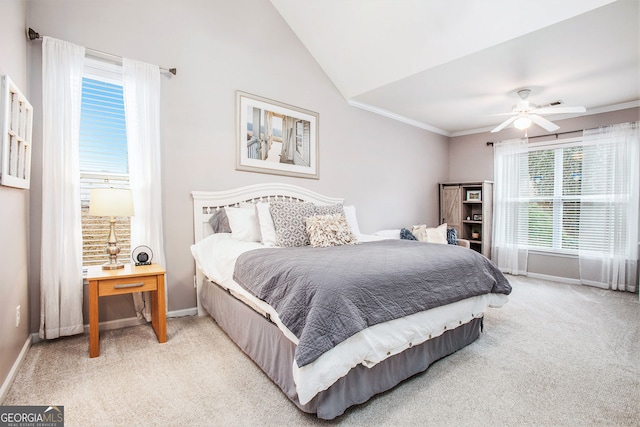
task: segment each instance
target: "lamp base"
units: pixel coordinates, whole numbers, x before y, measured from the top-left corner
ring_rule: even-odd
[[[103,264],[102,269],[105,270],[115,270],[124,268],[124,264],[117,262],[117,256],[121,249],[117,245],[117,240],[115,232],[115,218],[112,216],[110,220],[110,231],[106,249],[105,248],[105,252],[109,255],[109,262]]]
[[[124,268],[124,264],[120,263],[117,263],[113,264],[109,262],[108,262],[104,264],[103,263],[102,269],[105,270],[115,270]]]

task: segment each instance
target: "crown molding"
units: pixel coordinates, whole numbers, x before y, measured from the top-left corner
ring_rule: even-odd
[[[489,132],[496,126],[491,126],[466,130],[451,132],[444,130],[429,124],[412,119],[407,117],[375,106],[350,99],[347,100],[348,105],[368,111],[400,122],[432,132],[448,137],[455,137],[481,133]],[[604,106],[600,107],[590,108],[584,113],[578,114],[559,114],[554,116],[554,120],[564,120],[577,117],[604,113],[622,110],[632,108],[640,107],[640,99],[632,101]]]
[[[403,123],[429,131],[445,136],[450,137],[451,133],[447,131],[428,124],[392,112],[375,106],[350,99],[346,102],[351,106],[365,110],[379,115],[384,116]]]
[[[564,120],[572,118],[585,116],[617,111],[626,109],[640,107],[640,99],[628,102],[593,108],[589,108],[585,113],[575,114],[562,114],[554,115],[553,121],[557,121]],[[455,137],[481,133],[489,132],[496,126],[489,126],[491,127],[486,127],[454,132],[450,132],[450,137]]]

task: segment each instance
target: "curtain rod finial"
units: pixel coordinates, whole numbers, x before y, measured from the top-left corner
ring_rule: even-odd
[[[32,41],[33,40],[39,39],[41,38],[39,34],[36,31],[29,27],[27,33],[28,38]]]
[[[175,68],[169,68],[169,72],[174,75],[178,74],[177,73],[177,69]]]

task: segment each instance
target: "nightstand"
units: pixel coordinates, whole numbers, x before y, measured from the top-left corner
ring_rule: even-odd
[[[165,292],[164,277],[166,272],[159,264],[136,266],[132,264],[125,264],[124,269],[112,270],[103,270],[101,266],[92,266],[88,268],[86,277],[89,284],[90,358],[96,357],[100,355],[99,332],[99,312],[98,301],[99,297],[149,291],[151,291],[152,325],[159,342],[163,343],[167,341],[166,330]]]

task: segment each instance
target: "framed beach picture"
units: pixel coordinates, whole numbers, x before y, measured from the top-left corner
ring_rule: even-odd
[[[236,170],[318,179],[318,124],[319,114],[311,111],[243,92],[236,91],[237,123],[237,143]]]
[[[466,195],[466,201],[480,202],[481,200],[481,190],[467,190]]]

